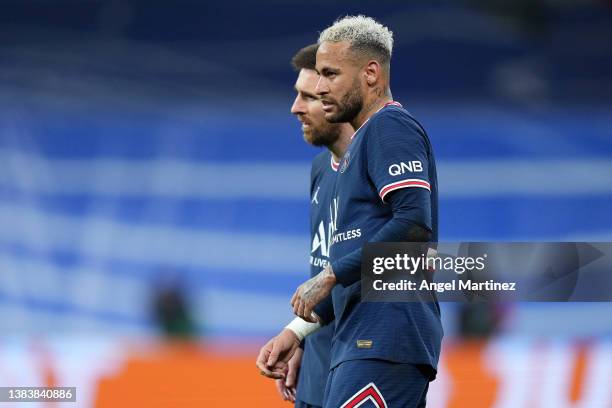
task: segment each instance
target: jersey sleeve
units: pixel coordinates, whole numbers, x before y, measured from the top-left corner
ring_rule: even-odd
[[[335,317],[334,312],[332,298],[331,294],[314,307],[314,312],[319,316],[321,325],[326,325],[334,321]]]
[[[413,192],[408,189],[401,189],[388,196],[393,216],[368,242],[424,242],[430,240],[430,229],[418,220],[430,219],[430,211],[422,205],[430,199],[428,191],[416,188]],[[339,283],[346,287],[360,280],[362,251],[362,246],[350,253],[332,263],[332,269]]]
[[[368,173],[382,201],[386,202],[385,198],[393,191],[406,188],[431,191],[428,172],[428,143],[424,132],[420,126],[406,114],[394,109],[386,112],[377,118],[367,144],[368,168]]]

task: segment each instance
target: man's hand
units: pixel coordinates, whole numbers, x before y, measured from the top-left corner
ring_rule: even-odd
[[[284,329],[280,334],[269,341],[261,349],[257,359],[256,364],[259,369],[261,374],[273,379],[286,379],[288,370],[288,363],[296,351],[299,347],[300,341],[294,332],[288,329]]]
[[[312,314],[314,307],[322,300],[328,296],[336,283],[336,279],[331,266],[327,266],[324,270],[298,287],[291,300],[291,304],[296,315],[309,322],[316,323],[317,321]]]
[[[288,372],[285,380],[281,379],[277,379],[276,382],[277,389],[281,397],[286,401],[295,402],[297,386],[297,381],[303,353],[303,349],[298,348],[293,356],[288,363]]]
[[[295,388],[290,388],[286,387],[284,379],[276,379],[275,382],[276,387],[279,394],[283,400],[284,401],[295,402],[296,392]]]

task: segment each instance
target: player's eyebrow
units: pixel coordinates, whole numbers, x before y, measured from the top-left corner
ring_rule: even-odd
[[[300,90],[296,87],[294,87],[297,93],[303,96],[312,98],[316,99],[320,98],[317,95],[306,91]]]
[[[324,76],[330,73],[336,73],[340,70],[334,68],[328,67],[322,67],[321,70],[320,75],[324,75]]]
[[[320,98],[318,96],[312,93],[304,91],[301,92],[304,96],[316,99]]]

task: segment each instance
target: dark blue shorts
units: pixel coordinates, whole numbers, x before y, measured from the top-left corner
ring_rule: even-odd
[[[295,404],[295,408],[321,408],[323,407],[308,404],[308,403],[296,399]]]
[[[355,360],[343,362],[331,371],[326,385],[324,405],[325,408],[418,408],[425,407],[430,377],[429,368],[410,364],[393,363],[389,361],[371,359],[367,360]]]

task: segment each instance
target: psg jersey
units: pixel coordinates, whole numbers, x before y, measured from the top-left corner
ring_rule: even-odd
[[[331,153],[327,149],[315,157],[312,165],[310,191],[311,195],[310,210],[311,238],[310,265],[311,277],[316,275],[328,265],[331,240],[333,232],[331,222],[330,205],[338,169],[338,163],[334,162]],[[334,325],[332,321],[313,334],[306,337],[304,345],[304,353],[299,374],[297,394],[298,399],[311,405],[323,406],[323,395],[330,366],[331,339],[333,334]],[[329,323],[333,318],[333,313],[322,317]],[[325,300],[329,305],[326,309],[331,310],[331,297]]]
[[[348,268],[342,258],[354,254],[394,217],[387,200],[394,191],[401,189],[412,194],[417,205],[410,221],[431,231],[432,241],[437,241],[438,227],[437,207],[438,197],[435,161],[430,141],[422,126],[398,103],[392,102],[373,115],[356,131],[351,144],[340,163],[332,200],[333,235],[331,239],[330,261],[338,282],[333,291],[333,308],[335,316],[335,332],[332,344],[332,368],[345,361],[359,359],[380,359],[394,362],[429,365],[435,372],[439,356],[442,333],[438,303],[398,302],[361,302],[360,268]]]

